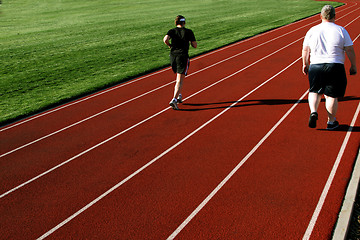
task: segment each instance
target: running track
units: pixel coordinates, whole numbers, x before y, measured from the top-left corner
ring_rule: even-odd
[[[192,59],[190,73],[186,79],[183,93],[185,100],[179,112],[168,108],[174,85],[174,76],[169,68],[142,77],[1,128],[0,133],[0,225],[1,239],[165,239],[330,239],[335,225],[360,142],[360,94],[359,75],[349,77],[346,97],[340,102],[338,116],[341,127],[336,131],[326,131],[326,111],[322,102],[317,130],[308,128],[307,79],[301,72],[301,50],[303,38],[308,29],[319,22],[319,15],[305,19]],[[348,0],[347,4],[337,9],[337,23],[346,27],[354,41],[357,56],[360,57],[360,3]]]

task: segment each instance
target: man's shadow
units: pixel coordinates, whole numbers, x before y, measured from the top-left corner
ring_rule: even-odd
[[[340,124],[338,128],[331,130],[332,132],[336,131],[334,132],[360,132],[360,127],[358,126],[354,126],[352,127],[347,124]],[[330,130],[324,129],[316,129],[319,131],[328,131]]]
[[[255,100],[233,101],[216,102],[212,103],[183,103],[183,106],[195,107],[194,108],[180,109],[178,110],[182,111],[201,111],[219,109],[223,109],[230,108],[232,104],[236,103],[232,108],[261,105],[279,105],[290,104],[294,104],[298,102],[298,100],[294,100],[288,99],[290,100],[278,99],[265,99],[261,100]],[[307,100],[300,100],[299,103],[307,103]]]
[[[190,107],[192,108],[179,109],[179,111],[187,111],[191,112],[211,110],[231,108],[237,108],[251,106],[267,105],[269,106],[274,105],[278,105],[293,104],[297,103],[301,104],[308,103],[307,99],[298,100],[292,99],[260,99],[256,100],[232,101],[217,102],[209,103],[185,103],[181,104],[186,107]],[[348,125],[341,125],[336,129],[331,131],[346,131],[358,132],[360,131],[360,127],[357,126],[351,127]],[[353,101],[360,100],[360,97],[351,96],[347,96],[342,98],[339,98],[339,102]],[[322,98],[321,102],[325,102],[325,98]],[[317,129],[321,131],[327,129]],[[237,103],[233,106],[230,106],[235,103]]]
[[[181,105],[186,106],[193,107],[195,108],[178,109],[181,111],[202,111],[207,110],[222,109],[229,108],[232,104],[237,103],[232,107],[234,108],[250,106],[263,105],[276,105],[293,104],[298,103],[300,104],[307,103],[307,99],[298,100],[292,99],[260,99],[256,100],[232,101],[217,102],[209,103],[184,103]],[[345,96],[347,97],[339,98],[339,102],[352,101],[356,100],[360,100],[360,97],[349,96]],[[321,102],[325,102],[325,99],[322,99]]]

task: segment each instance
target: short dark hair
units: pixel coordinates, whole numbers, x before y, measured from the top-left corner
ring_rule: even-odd
[[[181,15],[178,15],[175,19],[175,25],[184,25],[185,23],[185,17]]]

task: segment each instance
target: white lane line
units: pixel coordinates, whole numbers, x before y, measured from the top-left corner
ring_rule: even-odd
[[[163,85],[157,88],[142,94],[138,96],[121,103],[110,108],[104,110],[98,113],[81,120],[49,134],[32,141],[28,143],[22,145],[14,149],[0,155],[0,158],[8,155],[26,147],[45,139],[57,134],[91,119],[110,111],[135,100],[145,96],[169,85],[174,83],[174,81]],[[288,33],[276,38],[274,38],[271,40],[263,43],[251,48],[239,53],[220,61],[208,66],[193,73],[188,75],[188,77],[199,73],[213,67],[217,65],[225,62],[233,58],[237,57],[241,55],[257,48],[282,37],[290,33],[291,32]],[[185,98],[184,101],[186,100]]]
[[[128,103],[154,92],[171,84],[174,82],[170,82],[163,85],[126,101],[112,107],[90,116],[56,131],[32,141],[22,145],[14,149],[0,155],[0,158],[8,155],[33,144],[55,135],[66,130],[78,125],[103,114]],[[281,38],[287,35],[297,31],[310,25],[315,22],[312,22],[287,33],[272,39],[268,41],[251,48],[227,58],[209,66],[199,70],[193,73],[188,75],[189,77],[196,74],[206,70],[217,65],[239,56],[245,53],[255,49],[266,44]],[[168,69],[164,69],[154,73],[140,78],[132,82],[136,82],[149,76],[152,76],[161,72],[162,72]],[[130,84],[129,82],[119,86],[115,87],[111,90],[114,90],[120,87]],[[1,129],[0,128],[0,132],[7,129],[11,128],[11,126],[7,128]],[[339,19],[343,18],[357,9],[356,9],[351,12],[343,16]],[[110,89],[104,91],[101,94],[111,91]],[[353,21],[346,25],[347,26],[357,19],[356,17]],[[227,47],[230,47],[241,43],[243,42],[238,43]],[[79,102],[84,101],[89,98],[78,101]],[[97,96],[101,93],[99,93],[91,97]],[[224,50],[225,48],[216,51]],[[211,53],[204,55],[209,55],[213,53]],[[75,102],[68,105],[75,104]],[[202,55],[198,58],[203,57]]]
[[[300,98],[288,111],[273,127],[258,143],[239,163],[223,180],[203,201],[185,220],[167,239],[170,240],[175,238],[198,213],[202,210],[205,206],[230,179],[256,151],[263,143],[275,130],[285,119],[305,97],[307,95],[308,91],[306,91]],[[354,123],[352,123],[353,127]]]
[[[318,217],[325,201],[325,199],[331,186],[332,182],[337,170],[338,166],[340,163],[343,153],[345,149],[355,123],[357,117],[359,113],[360,106],[360,102],[359,105],[355,113],[352,121],[349,128],[342,145],[332,169],[322,193],[312,217],[306,231],[303,237],[303,240],[307,240],[310,239],[313,229],[315,226]],[[354,44],[358,38],[359,38],[360,34],[353,40]],[[351,21],[347,26],[353,22],[355,21]],[[355,19],[355,20],[359,18],[360,16]]]
[[[166,68],[147,75],[131,80],[127,82],[121,83],[118,85],[89,96],[84,98],[61,106],[45,112],[41,114],[38,114],[34,116],[10,125],[6,127],[0,128],[0,132],[10,129],[28,122],[63,109],[68,107],[85,101],[109,92],[137,82],[146,78],[153,76],[171,69],[170,66]],[[279,30],[300,23],[300,22],[308,20],[308,18],[306,18],[289,24],[258,35],[221,48],[210,52],[200,56],[194,58],[192,61],[196,61],[197,60],[213,54],[244,43],[252,40],[256,38],[261,37]],[[353,6],[348,7],[338,12],[344,11]],[[304,27],[303,26],[296,29],[296,31]],[[315,16],[311,16],[311,18]],[[309,24],[313,24],[313,22]],[[304,26],[308,26],[308,24]],[[290,31],[293,32],[295,31]],[[285,34],[286,35],[289,33]]]
[[[353,213],[357,195],[358,189],[360,185],[360,147],[357,156],[348,186],[346,192],[341,209],[337,220],[335,229],[331,240],[346,240],[347,234],[348,234],[351,222],[351,218]]]
[[[355,113],[353,117],[352,121],[345,137],[339,152],[335,162],[328,178],[317,205],[311,219],[306,231],[302,239],[306,240],[310,239],[311,235],[323,206],[328,193],[333,181],[345,150],[351,135],[354,126],[360,111],[360,102]]]
[[[49,134],[27,143],[20,146],[14,149],[0,155],[0,158],[8,155],[33,144],[55,135],[66,130],[78,125],[103,114],[135,100],[161,89],[173,83],[172,81],[168,83],[126,101],[97,113],[79,121],[53,132]],[[272,39],[239,53],[220,61],[208,66],[193,73],[188,75],[188,77],[199,73],[217,65],[255,49],[273,41],[274,41],[308,26],[315,22],[312,22],[308,24],[298,28],[292,31],[287,32],[287,33]],[[69,104],[69,106],[102,94],[130,84],[131,82],[129,82],[122,85],[106,90],[101,93],[96,94],[87,98]],[[147,77],[155,75],[169,69],[164,69],[155,73],[139,78],[132,82],[134,82],[138,81]],[[244,42],[244,41],[232,45],[216,51],[221,51],[225,49]],[[16,126],[16,124],[7,128],[1,129],[0,128],[0,132]],[[351,13],[358,9],[356,9],[351,12],[339,18],[340,19],[346,16]],[[199,58],[208,55],[212,54],[212,52],[199,57]],[[346,25],[347,26],[357,19],[356,17],[353,21]],[[59,110],[66,106],[62,106],[57,110]],[[255,37],[261,36],[260,34]],[[249,39],[255,39],[251,38]]]
[[[257,90],[285,71],[292,66],[302,58],[299,58],[293,62],[273,76],[265,81],[260,85],[255,88],[239,99],[215,116],[202,125],[172,146],[146,164],[114,186],[98,197],[92,201],[75,213],[53,228],[44,234],[37,239],[43,239],[47,237],[79,215],[95,204],[128,181],[144,170],[151,165],[171,151],[180,145],[192,136],[211,123],[239,103],[244,99]],[[280,120],[274,129],[280,124]],[[307,94],[305,92],[304,96]],[[281,119],[285,119],[284,117]]]
[[[139,81],[144,79],[158,74],[170,69],[171,68],[166,68],[150,74],[149,74],[139,78],[122,83],[119,85],[99,92],[91,95],[87,97],[62,105],[53,109],[40,114],[36,114],[36,115],[5,127],[0,129],[0,132],[2,132],[18,126],[31,121],[58,111],[77,104],[88,100],[120,88]]]
[[[79,157],[95,149],[121,135],[142,124],[148,121],[166,111],[170,109],[170,107],[167,107],[159,112],[126,129],[101,142],[69,159],[44,172],[33,178],[21,184],[16,187],[11,189],[4,193],[0,195],[0,199],[13,192],[38,179],[43,176],[70,162]],[[190,96],[183,100],[186,100],[222,82],[233,76],[234,76],[241,72],[258,63],[283,50],[302,39],[303,38],[301,38],[297,40],[260,59],[247,66],[228,76],[222,79],[197,92]]]
[[[173,81],[159,87],[133,98],[114,106],[104,110],[72,124],[44,136],[32,141],[22,145],[14,149],[0,155],[0,158],[8,155],[26,147],[50,137],[78,125],[103,114],[115,109],[119,107],[135,100],[141,98],[145,96],[169,85],[174,83],[174,81]],[[268,41],[251,48],[220,61],[208,66],[193,73],[188,75],[188,77],[194,75],[211,68],[215,66],[230,60],[243,54],[253,50],[259,47],[276,40],[284,36],[293,32],[297,31],[298,29],[291,32],[289,32],[281,36],[272,39]]]
[[[4,153],[0,155],[0,158],[8,155],[24,148],[41,141],[73,127],[85,122],[91,119],[101,115],[117,108],[128,103],[140,98],[144,97],[144,96],[154,92],[171,84],[173,84],[174,80],[173,82],[168,83],[161,86],[138,96],[104,110],[72,124],[44,136],[32,141],[22,145],[14,149]],[[194,75],[211,68],[215,66],[230,60],[241,55],[253,50],[264,45],[268,43],[276,40],[284,36],[293,32],[297,31],[298,29],[291,32],[289,32],[281,36],[272,39],[268,41],[251,48],[220,61],[208,66],[193,73],[188,75],[188,77]],[[185,98],[184,101],[186,100]]]
[[[148,163],[107,191],[65,220],[44,234],[37,239],[44,239],[56,231],[76,217],[89,208],[105,197],[135,176],[142,171],[162,157],[185,141],[197,132],[216,119],[252,93],[280,74],[302,58],[299,58],[296,60],[281,71],[260,85],[244,96],[227,108],[194,131],[170,148],[168,149]],[[274,126],[259,142],[248,154],[230,174],[224,180],[203,202],[188,218],[184,223],[167,239],[173,239],[187,224],[206,204],[236,172],[250,157],[275,130],[295,108],[307,94],[308,92],[307,90],[300,98],[288,111]]]
[[[353,42],[354,42],[360,37],[360,33],[354,40]]]
[[[33,144],[55,135],[66,130],[78,125],[98,116],[115,109],[121,106],[154,92],[171,84],[175,81],[172,81],[157,88],[142,94],[119,104],[95,114],[88,117],[58,130],[32,141],[22,145],[14,149],[0,155],[0,158],[8,155]],[[230,60],[243,54],[274,41],[294,32],[297,31],[302,28],[308,26],[306,25],[304,26],[299,28],[265,42],[248,49],[225,59],[217,62],[213,64],[199,70],[193,73],[188,75],[188,77],[199,73],[220,64]],[[314,24],[312,23],[311,23],[307,25]],[[1,128],[0,131],[1,133]]]
[[[286,118],[295,108],[307,94],[308,92],[307,90],[300,98],[285,114],[268,132],[253,148],[238,164],[222,181],[209,195],[205,198],[191,214],[186,218],[184,222],[180,224],[178,228],[167,238],[169,240],[174,239],[199,212],[203,209],[206,205],[221,189],[230,179],[246,162],[256,151],[266,140],[275,130]]]

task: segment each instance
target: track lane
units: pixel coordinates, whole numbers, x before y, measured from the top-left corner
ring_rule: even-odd
[[[83,171],[85,166],[91,163],[93,171],[98,171],[98,169],[102,169],[103,172],[112,171],[109,169],[114,169],[113,163],[114,164],[118,163],[114,157],[120,157],[126,161],[126,158],[130,158],[128,162],[135,162],[130,160],[135,156],[125,149],[124,148],[122,152],[127,155],[123,156],[118,156],[112,153],[117,150],[113,146],[109,145],[110,146],[105,146],[99,150],[99,157],[106,159],[106,163],[102,161],[97,164],[90,162],[88,158],[84,158],[73,163],[71,166],[65,167],[61,171],[60,173],[55,172],[48,177],[44,177],[44,179],[39,181],[41,185],[44,180],[46,185],[41,187],[37,185],[33,187],[28,187],[20,192],[26,192],[30,193],[36,191],[34,192],[39,192],[35,189],[46,189],[49,193],[45,202],[49,202],[53,197],[51,193],[54,191],[66,191],[67,188],[69,188],[69,185],[74,185],[78,188],[85,188],[90,185],[89,181],[93,181],[91,177],[96,177],[92,172],[90,176],[87,175],[83,177],[85,178],[84,180],[81,176],[77,177],[79,175],[84,175],[84,173],[79,174],[79,170]],[[134,132],[134,143],[131,142],[128,135],[123,141],[130,146],[136,146],[136,142],[142,146],[149,142],[147,138],[143,137],[140,137],[145,143],[139,142],[139,134],[142,136],[141,133],[146,135],[147,132],[143,133],[145,129],[140,129]],[[54,211],[55,206],[49,205],[49,209],[44,212],[49,212],[58,211],[63,205],[65,209],[60,210],[61,214],[66,214],[67,211],[71,211],[72,208],[68,207],[69,203],[60,204],[58,201],[56,209]],[[75,196],[79,193],[75,191],[71,193],[68,190],[66,194],[62,194],[69,197],[60,201],[71,201],[72,198],[77,198],[79,202],[80,200]],[[23,218],[28,220],[30,216],[27,214],[34,214],[26,208],[27,204],[24,204],[23,208],[19,206],[18,209],[24,214],[28,216]],[[61,179],[64,174],[62,171],[66,173],[65,175],[70,179],[56,185],[53,184],[59,181],[55,181],[50,180],[59,178]],[[148,132],[151,133],[157,132],[161,133],[163,125],[158,126],[156,125],[153,127],[161,129],[154,129],[150,128]],[[211,111],[205,111],[201,114],[197,113],[197,117],[202,117],[215,114]],[[188,121],[192,122],[194,126],[198,125],[198,121],[194,121],[193,116],[196,114],[192,114],[188,117]],[[151,155],[149,151],[153,150],[154,146],[147,147],[145,150],[147,156]],[[163,118],[164,120],[159,119],[158,122],[167,121],[169,116],[164,116]],[[93,193],[87,193],[82,197],[87,197],[87,195],[92,194],[96,195],[97,191],[94,190]],[[176,117],[179,113],[172,111],[169,114]],[[114,172],[115,176],[108,176],[115,178],[119,175],[119,172]],[[39,217],[34,217],[34,219],[41,218],[42,212],[38,212]],[[264,65],[264,67],[269,66],[270,58]],[[105,170],[103,165],[107,163],[110,164]],[[46,226],[45,223],[38,224],[38,226],[40,227]],[[235,79],[234,82],[241,85],[242,82],[240,82]],[[124,171],[123,166],[124,165],[120,165],[121,169],[118,170]],[[12,221],[7,221],[7,224],[12,225]],[[36,202],[36,195],[32,201]],[[68,181],[74,181],[76,179],[75,184]],[[96,159],[93,154],[92,158]],[[239,92],[236,92],[237,96],[238,96]],[[187,125],[190,123],[186,122],[185,124]],[[139,151],[135,149],[131,151]],[[49,187],[48,183],[52,183]],[[6,197],[4,201],[8,201]],[[55,219],[58,216],[54,215]],[[160,149],[164,147],[161,145]],[[183,131],[180,127],[179,130]],[[6,224],[5,222],[3,226],[7,225]],[[204,118],[208,120],[208,117]],[[53,221],[49,221],[50,224]],[[179,123],[184,124],[183,122]],[[116,143],[119,144],[119,142]],[[27,194],[24,195],[27,196]]]
[[[53,148],[54,153],[51,158],[61,159],[61,157],[70,158],[69,154],[64,156],[59,156],[58,153],[62,154],[68,152],[72,152],[82,146],[85,146],[81,139],[87,139],[91,140],[89,144],[93,144],[96,142],[94,139],[87,137],[90,135],[95,135],[100,131],[106,134],[106,129],[96,129],[91,126],[100,126],[93,123],[89,123],[89,125],[85,125],[77,129],[71,133],[62,134],[66,140],[69,134],[76,137],[69,140],[67,146],[60,143],[66,141],[60,138],[56,141],[60,144],[49,142],[47,144],[63,147],[63,149],[59,148]],[[28,165],[19,164],[18,165],[16,161],[12,161],[10,164],[21,166],[25,169],[29,175]],[[41,148],[46,149],[48,153],[52,149],[51,146],[46,146]],[[27,152],[27,158],[29,162],[37,161],[31,158]],[[22,159],[25,157],[15,155],[15,159]],[[42,162],[35,154],[34,158],[41,162]],[[116,118],[111,116],[106,116],[107,119]],[[28,180],[28,175],[26,174],[22,176],[25,176]],[[8,169],[12,167],[5,165]],[[9,175],[12,175],[12,172],[8,172]],[[122,119],[118,115],[117,119]],[[81,133],[85,133],[85,136],[81,134]],[[82,142],[79,147],[79,142]],[[34,146],[37,148],[40,146]],[[130,120],[129,118],[125,120]]]
[[[45,136],[37,136],[41,138],[53,133],[53,132],[47,134],[41,133],[47,129],[54,130],[54,124],[63,124],[67,123],[67,116],[77,117],[79,121],[84,120],[83,115],[85,113],[91,111],[95,114],[98,114],[108,109],[101,110],[95,107],[103,107],[110,104],[110,107],[114,107],[113,101],[117,98],[120,99],[129,92],[127,91],[118,94],[118,91],[123,90],[122,88],[135,83],[143,83],[143,80],[149,78],[145,83],[152,83],[149,87],[145,84],[142,84],[142,89],[148,88],[148,90],[144,92],[134,92],[134,89],[130,91],[132,95],[122,103],[135,99],[140,95],[153,91],[153,84],[159,79],[159,75],[163,75],[167,78],[172,78],[173,75],[168,68],[149,75],[144,76],[127,83],[102,91],[98,93],[52,110],[36,116],[33,118],[36,118],[65,109],[61,114],[60,112],[62,121],[58,121],[59,115],[51,116],[43,121],[41,120],[35,123],[30,118],[0,129],[1,132],[6,131],[6,141],[2,142],[0,137],[0,142],[4,148],[1,149],[6,149],[7,143],[18,143],[25,140],[32,142],[26,138],[31,136],[34,137],[38,134],[45,134]],[[257,36],[251,39],[262,38],[261,43],[253,47],[253,41],[245,40],[240,42],[204,55],[196,58],[192,60],[192,68],[195,71],[189,75],[189,77],[205,68],[224,60],[224,56],[228,58],[227,53],[231,58],[236,53],[243,51],[248,51],[252,49],[266,44],[307,26],[314,23],[314,15],[313,17],[299,21],[294,23],[271,31]],[[16,126],[26,123],[28,123],[28,121],[36,125],[29,125],[28,128],[37,130],[25,135],[20,139],[17,137],[21,134],[16,130]],[[275,37],[269,38],[273,32],[277,32],[279,36],[274,38]],[[56,130],[58,131],[70,127],[68,125]],[[91,101],[83,105],[77,106],[78,103],[83,103],[87,101]],[[75,106],[74,109],[69,110],[67,106]],[[352,6],[339,10],[340,12],[352,7]],[[92,115],[88,115],[85,119],[94,116]],[[288,27],[294,28],[289,32]],[[73,122],[70,126],[76,124],[78,122]],[[211,55],[211,58],[206,58],[204,57]],[[100,99],[92,100],[98,97],[102,97]],[[161,84],[157,87],[165,86]],[[17,138],[12,140],[12,136]],[[166,83],[165,85],[172,84],[170,83]],[[302,23],[304,25],[297,26]],[[87,108],[91,105],[91,109]],[[16,131],[12,133],[11,130]],[[122,104],[120,103],[114,106]]]
[[[23,151],[19,151],[3,157],[1,162],[7,171],[1,174],[13,184],[15,181],[22,182],[30,178],[31,171],[31,167],[28,163],[32,164],[37,163],[35,171],[39,172],[41,168],[46,169],[41,166],[49,166],[48,169],[55,165],[58,166],[56,162],[62,161],[62,163],[67,162],[88,151],[86,146],[95,146],[103,141],[107,142],[109,138],[103,136],[110,136],[111,139],[119,134],[113,135],[113,131],[124,128],[121,124],[130,127],[132,122],[139,122],[146,118],[147,113],[137,106],[138,103],[132,102],[127,106],[132,110],[132,114],[112,111],[101,116],[96,122],[92,121],[86,122],[75,128],[70,131],[59,133],[55,139],[51,141],[44,141],[28,147]],[[302,39],[295,36],[295,41],[284,47],[282,42],[274,46],[275,51],[268,48],[257,49],[258,53],[249,52],[241,57],[246,57],[246,62],[242,61],[240,66],[238,72],[245,70],[253,65],[265,60]],[[226,76],[230,73],[234,74],[233,67],[226,67],[219,71],[213,68],[206,73],[212,76],[211,81],[217,81],[219,78],[221,84],[227,81]],[[200,89],[208,88],[209,81],[203,81],[202,76],[194,76],[193,81],[189,84],[191,88]],[[165,89],[157,93],[164,97],[152,100],[153,104],[148,107],[148,111],[156,112],[157,106],[167,101]],[[10,171],[9,168],[18,173],[21,167],[25,173],[21,174],[22,178]],[[229,64],[232,66],[237,65],[238,58],[233,58]],[[46,149],[46,153],[42,156],[38,154],[38,149]],[[256,54],[267,54],[264,58],[259,58]],[[143,97],[144,104],[150,100]],[[73,152],[81,152],[76,155],[72,155]],[[104,120],[107,121],[107,125],[102,124]],[[4,182],[3,187],[7,187],[6,182]],[[117,122],[110,122],[113,118]],[[69,139],[69,134],[73,137]],[[241,68],[241,65],[246,67]],[[199,92],[194,93],[199,95]]]
[[[160,231],[153,231],[160,222],[152,222],[147,219],[167,219],[172,221],[179,217],[173,213],[175,209],[182,215],[183,213],[182,208],[189,209],[194,205],[199,194],[204,194],[217,184],[220,176],[224,175],[231,165],[231,161],[236,161],[232,151],[218,151],[219,158],[215,158],[204,159],[204,155],[211,149],[223,146],[220,142],[229,142],[223,138],[218,138],[218,134],[215,132],[200,131],[200,132],[179,146],[177,150],[170,152],[159,162],[150,168],[155,170],[141,172],[141,177],[134,179],[91,208],[96,210],[95,214],[91,212],[85,212],[69,223],[69,228],[65,226],[54,233],[55,238],[68,234],[67,229],[78,229],[76,226],[84,225],[91,226],[90,216],[100,214],[99,210],[106,206],[113,205],[113,201],[117,201],[125,206],[112,212],[106,210],[102,219],[112,219],[117,217],[114,215],[128,216],[124,221],[117,225],[115,232],[122,233],[121,238],[142,238],[146,237],[151,238],[161,237],[164,233]],[[243,147],[247,148],[249,141],[256,143],[256,139],[254,133],[248,132],[244,136],[234,135],[233,138],[244,142]],[[152,210],[149,216],[147,212],[141,212],[142,218],[140,219],[134,217],[140,214],[137,209],[145,202],[151,206],[161,208],[161,211]],[[106,235],[109,230],[108,227],[115,227],[102,223],[101,227],[94,230],[90,235],[94,234],[100,237],[112,237]],[[257,136],[262,134],[262,129],[267,127],[273,123],[259,125],[258,122],[254,122],[254,129],[259,128]],[[145,231],[139,231],[135,233],[127,230],[134,228],[139,225]],[[219,129],[219,132],[228,131],[227,135],[234,131],[230,128]],[[134,194],[138,197],[131,199],[126,198],[128,191],[131,195]],[[134,190],[140,188],[144,188],[139,195],[135,193]],[[170,224],[160,224],[161,228],[169,228]],[[236,108],[243,115],[247,115],[240,108]],[[227,167],[224,167],[223,159],[227,159]],[[237,121],[231,121],[231,124],[239,125]],[[154,177],[161,173],[162,178]],[[168,189],[168,187],[175,187],[175,190]],[[146,179],[152,179],[147,184]],[[222,118],[218,120],[223,124]],[[172,179],[170,182],[164,179]],[[204,143],[199,146],[198,142]],[[197,188],[195,192],[191,189]],[[166,204],[161,203],[166,200]],[[257,114],[263,114],[257,111]],[[77,235],[82,233],[76,232]],[[203,137],[204,133],[207,137]]]
[[[189,111],[185,114],[191,114],[191,118],[188,117],[187,119],[181,119],[178,121],[184,121],[182,122],[181,122],[180,126],[184,126],[188,124],[189,124],[190,121],[194,121],[193,117],[199,114],[199,112],[209,112],[213,114],[214,110],[220,110],[218,109],[207,109],[207,111],[198,111],[193,113],[189,113]],[[201,98],[198,99],[198,102],[208,102],[208,96],[206,96],[206,98],[202,100],[201,99]],[[170,112],[173,117],[175,117],[175,113],[171,112]],[[190,104],[186,106],[189,107],[190,110],[192,106],[190,105],[191,103]],[[162,118],[164,119],[160,121],[165,121],[168,119],[166,118]],[[192,104],[198,104],[197,102],[193,102]],[[202,117],[206,115],[202,113],[201,113]],[[151,136],[148,136],[148,139],[151,139]],[[110,145],[109,150],[111,150],[111,146]],[[81,163],[79,167],[81,170]],[[250,73],[246,73],[250,75],[252,74]],[[106,158],[107,156],[108,155],[103,156]],[[59,177],[61,177],[61,174],[59,174]],[[200,94],[198,97],[201,97]],[[65,188],[66,188],[66,186],[62,187]],[[101,166],[100,164],[99,168]],[[76,172],[76,170],[73,171]],[[76,176],[76,174],[73,175]],[[214,96],[216,95],[211,95]],[[168,117],[170,116],[165,116]],[[178,120],[177,117],[176,119]],[[29,193],[31,192],[30,190]],[[231,85],[230,83],[229,85]],[[209,106],[208,104],[207,106]],[[178,114],[177,112],[176,114]],[[183,114],[182,116],[184,116]],[[146,138],[145,140],[147,140]],[[94,182],[96,182],[95,180]],[[61,218],[60,216],[59,218]],[[234,85],[233,86],[234,88]],[[219,90],[218,91],[219,93]],[[225,101],[226,103],[226,100]]]
[[[56,171],[49,176],[36,182],[41,185],[30,186],[21,191],[26,196],[32,192],[39,192],[39,189],[45,189],[48,193],[45,202],[49,202],[53,199],[52,192],[59,191],[67,198],[61,198],[62,204],[58,199],[56,205],[49,205],[43,211],[50,213],[61,209],[61,214],[65,214],[72,211],[73,207],[68,206],[72,205],[71,200],[75,198],[80,201],[78,194],[77,189],[82,189],[93,185],[91,184],[100,180],[92,180],[107,171],[108,178],[119,179],[120,175],[120,171],[125,172],[129,169],[124,168],[123,164],[118,162],[117,159],[121,159],[125,162],[136,164],[142,159],[137,158],[137,162],[131,161],[135,155],[141,157],[146,156],[150,156],[152,151],[161,152],[165,144],[158,146],[151,145],[143,150],[147,154],[138,153],[139,149],[131,149],[138,144],[143,147],[152,143],[147,139],[152,136],[155,132],[169,135],[169,132],[161,133],[165,123],[160,125],[147,126],[147,129],[141,129],[135,130],[134,137],[128,136],[124,138],[121,143],[119,139],[116,144],[122,146],[122,153],[114,154],[118,150],[111,145],[106,145],[98,150],[99,157],[95,157],[95,153],[91,154],[93,161],[88,158],[81,158],[69,166],[62,168],[60,172]],[[197,113],[198,120],[194,121],[194,114],[187,116],[188,122],[176,122],[189,128],[189,121],[191,121],[193,126],[197,126],[201,118],[208,119],[208,116],[213,116],[214,111],[204,111],[201,115]],[[35,195],[33,200],[28,197],[23,207],[18,206],[18,210],[24,215],[23,219],[31,219],[32,210],[27,209],[27,201],[37,202]],[[86,192],[86,194],[82,193],[82,198],[92,198],[87,195],[98,196],[98,191],[95,190],[90,193]],[[68,178],[63,182],[59,182],[51,179],[63,178],[64,174]],[[90,174],[86,174],[82,171],[89,166],[92,168]],[[164,116],[156,121],[168,121],[169,116]],[[47,219],[47,223],[40,223],[36,225],[42,227],[52,222]],[[172,111],[168,113],[177,118],[179,113]],[[173,134],[182,135],[183,128],[179,127],[179,133],[174,132]],[[12,222],[7,220],[3,225],[4,227],[8,224],[11,228]],[[35,219],[41,219],[42,211],[38,211],[39,217],[32,217]],[[105,191],[98,183],[99,192]],[[70,185],[76,186],[75,191],[71,189],[69,190]],[[4,201],[11,201],[11,195],[9,199],[5,197]],[[234,79],[235,83],[240,84],[242,83]],[[21,202],[21,198],[17,195],[17,199]],[[56,215],[50,214],[50,216],[59,217]],[[263,66],[269,66],[268,62]],[[103,161],[95,161],[100,158]],[[143,161],[149,161],[146,157]],[[173,144],[169,142],[169,147]],[[141,142],[138,141],[140,136]],[[103,170],[99,173],[99,169]],[[118,165],[117,168],[114,164]]]

